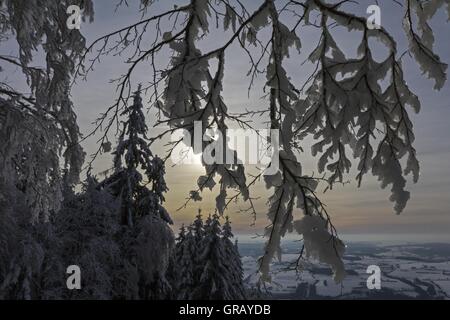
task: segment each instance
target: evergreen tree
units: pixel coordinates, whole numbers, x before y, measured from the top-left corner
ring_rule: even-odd
[[[124,110],[122,115],[127,117],[123,123],[123,127],[116,150],[113,152],[114,156],[114,175],[105,181],[104,184],[109,187],[112,193],[121,199],[121,223],[124,225],[133,226],[137,218],[152,213],[159,215],[164,221],[173,224],[167,212],[161,205],[164,200],[163,193],[168,190],[164,179],[165,170],[163,161],[158,157],[153,155],[149,148],[146,135],[148,128],[145,122],[145,117],[142,110],[143,109],[140,86],[134,95],[133,104]],[[144,185],[143,177],[139,170],[143,171],[147,180]]]
[[[202,216],[201,214],[201,210],[199,209],[196,217],[192,224],[193,233],[194,233],[197,244],[200,245],[204,237],[205,233]]]
[[[186,229],[183,223],[180,229],[180,231],[177,238],[176,239],[177,242],[175,246],[175,253],[180,252],[184,243],[186,236]]]
[[[122,283],[125,296],[142,299],[160,299],[166,297],[171,292],[171,287],[166,277],[174,242],[172,230],[167,225],[173,223],[168,213],[162,205],[164,198],[163,193],[168,190],[164,178],[165,170],[163,161],[158,157],[153,155],[149,147],[146,134],[148,129],[143,112],[142,100],[139,89],[134,93],[133,104],[122,111],[122,116],[126,116],[114,155],[114,174],[101,183],[101,187],[105,188],[120,201],[120,222],[124,227],[119,237],[123,253],[126,258],[124,262],[124,273],[120,277],[126,280]],[[145,183],[141,171],[145,176]]]
[[[177,299],[199,299],[203,300],[212,299],[222,300],[239,299],[246,299],[245,291],[243,283],[243,270],[237,246],[231,240],[233,236],[230,222],[227,216],[223,228],[221,228],[218,215],[210,215],[204,222],[200,211],[193,222],[187,229],[182,225],[177,240],[174,261],[176,272],[173,281]]]
[[[196,217],[191,226],[193,235],[193,241],[195,245],[192,258],[194,266],[193,276],[195,283],[199,283],[202,271],[202,262],[199,257],[203,249],[205,233],[204,225],[203,220],[200,208]]]
[[[245,299],[245,291],[243,281],[243,268],[241,258],[238,250],[237,241],[233,244],[231,240],[234,236],[232,232],[231,223],[228,216],[226,216],[226,219],[222,229],[222,240],[224,248],[225,254],[225,262],[227,266],[228,270],[229,277],[231,281],[230,287],[233,291],[233,299]]]
[[[191,227],[189,227],[187,233],[186,232],[181,239],[181,231],[179,239],[178,246],[176,263],[178,272],[177,283],[176,287],[177,291],[176,298],[182,300],[191,299],[193,289],[195,285],[194,277],[195,265],[196,244],[193,232]],[[186,230],[182,229],[182,233]]]
[[[225,260],[226,256],[222,240],[220,236],[221,232],[219,217],[217,214],[209,217],[205,225],[205,235],[203,242],[202,251],[199,256],[200,264],[202,270],[198,284],[193,292],[193,298],[196,299],[207,300],[211,299],[216,300],[228,300],[234,298],[230,287],[231,285],[230,277]]]
[[[54,227],[57,241],[55,245],[63,269],[70,265],[78,265],[82,271],[82,290],[62,290],[63,297],[67,299],[112,299],[122,295],[121,288],[116,287],[116,277],[120,272],[124,257],[121,242],[117,240],[116,235],[120,228],[117,217],[120,206],[119,201],[106,191],[99,188],[97,180],[89,175],[85,182],[81,193],[69,195],[68,191],[60,211],[53,220]],[[60,287],[64,288],[65,284],[63,282]]]
[[[177,299],[178,295],[178,290],[180,279],[181,274],[180,273],[180,268],[179,263],[181,259],[180,258],[182,254],[183,247],[186,235],[186,228],[183,223],[178,234],[174,248],[173,255],[171,254],[168,269],[166,275],[167,280],[171,285],[171,291],[167,298],[171,300]]]

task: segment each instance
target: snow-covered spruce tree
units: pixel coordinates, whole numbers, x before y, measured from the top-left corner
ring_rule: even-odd
[[[174,296],[175,299],[186,300],[192,299],[192,292],[196,285],[194,275],[196,264],[197,250],[194,233],[193,234],[192,226],[187,227],[187,232],[183,225],[180,231],[179,237],[178,237],[174,253],[175,257],[174,262],[174,270],[176,275],[174,278],[174,283],[172,286],[176,294]]]
[[[174,254],[175,255],[174,264],[177,276],[174,279],[174,288],[177,293],[176,298],[181,300],[200,299],[204,300],[209,299],[241,299],[245,298],[245,292],[242,281],[242,266],[237,249],[230,240],[233,236],[231,232],[231,226],[228,220],[221,231],[218,215],[208,216],[204,224],[200,211],[199,212],[192,224],[186,229],[182,225],[176,244]]]
[[[200,256],[201,252],[203,252],[204,248],[205,228],[202,215],[200,208],[192,224],[192,231],[194,236],[195,250],[193,257],[194,265],[194,282],[199,283],[203,270],[203,265]]]
[[[105,190],[101,189],[95,178],[88,176],[82,190],[79,194],[67,195],[64,200],[61,210],[52,220],[57,240],[54,244],[54,250],[58,252],[62,266],[78,265],[82,271],[82,290],[61,290],[60,296],[54,298],[77,299],[111,299],[123,296],[122,287],[118,287],[116,280],[124,264],[121,246],[116,237],[120,229],[118,217],[120,202]],[[60,278],[64,280],[65,269]],[[65,280],[60,287],[65,289]]]
[[[166,280],[170,283],[172,290],[170,294],[166,297],[171,300],[176,299],[177,295],[177,289],[180,275],[177,269],[179,268],[175,265],[178,263],[178,257],[181,256],[182,249],[182,245],[185,239],[186,233],[186,229],[183,223],[179,230],[178,236],[175,239],[175,245],[173,249],[172,254],[170,257],[168,267],[166,273]]]
[[[186,236],[187,231],[185,226],[183,223],[179,231],[178,235],[175,239],[175,245],[173,249],[172,253],[169,258],[169,262],[168,267],[166,273],[166,278],[169,283],[171,287],[171,291],[166,298],[170,300],[178,299],[179,291],[179,284],[181,281],[181,277],[185,274],[189,274],[190,271],[186,272],[180,271],[180,267],[179,267],[183,250],[183,246]],[[193,279],[192,274],[187,278]]]
[[[195,237],[195,240],[198,246],[201,246],[201,243],[205,235],[205,232],[203,220],[201,213],[201,210],[199,209],[197,214],[192,224],[192,229],[194,233]]]
[[[352,12],[354,1],[314,0],[281,1],[261,0],[256,8],[236,0],[189,0],[171,9],[143,19],[135,24],[110,33],[94,42],[90,48],[101,46],[92,60],[116,50],[120,52],[133,44],[137,48],[126,60],[131,63],[128,72],[120,78],[116,103],[100,118],[113,124],[126,104],[131,78],[138,66],[150,64],[153,72],[146,87],[152,94],[150,98],[153,104],[163,112],[158,122],[171,127],[156,138],[183,128],[192,134],[195,121],[201,121],[204,135],[208,136],[207,128],[214,128],[222,132],[233,122],[243,128],[252,128],[248,116],[260,116],[262,122],[270,123],[272,129],[280,130],[280,147],[279,170],[276,175],[265,176],[266,187],[274,192],[268,200],[268,217],[271,223],[266,229],[267,243],[265,253],[260,260],[262,279],[269,280],[269,265],[273,258],[280,255],[280,240],[287,232],[298,231],[305,239],[303,252],[325,262],[331,262],[336,282],[342,280],[344,274],[340,260],[344,247],[317,192],[318,183],[322,183],[329,189],[345,180],[355,162],[357,169],[356,182],[360,185],[365,175],[371,173],[379,179],[382,188],[390,186],[395,213],[402,212],[410,196],[406,189],[406,176],[411,174],[413,182],[418,180],[419,166],[414,147],[414,134],[408,109],[419,112],[419,100],[406,85],[402,64],[407,52],[417,61],[424,75],[434,81],[436,89],[441,89],[446,79],[447,65],[440,60],[433,47],[434,39],[430,21],[436,13],[450,7],[449,0],[386,2],[404,11],[403,25],[408,41],[408,48],[399,48],[394,36],[382,26],[373,29],[364,17]],[[236,114],[230,113],[222,96],[227,54],[233,45],[237,45],[249,60],[249,90],[256,91],[254,79],[262,74],[265,78],[264,91],[266,100],[264,109]],[[249,190],[264,174],[253,176],[248,182],[242,165],[215,164],[205,166],[205,174],[198,179],[197,188],[189,193],[193,200],[201,200],[200,193],[205,187],[212,189],[218,181],[219,190],[216,202],[219,213],[223,213],[230,202],[240,197],[249,203],[251,212],[256,213]],[[312,26],[319,31],[317,47],[310,51],[307,63],[297,62],[301,74],[312,70],[305,83],[297,83],[285,68],[286,62],[294,57],[293,50],[302,51],[301,38]],[[304,172],[301,162],[301,155],[310,136],[315,140],[310,152],[317,158],[318,171],[324,175],[319,177]],[[218,26],[223,23],[224,41],[213,48],[202,49],[201,43],[207,40],[211,19]],[[358,49],[356,54],[344,53],[333,29],[342,29],[350,32]],[[157,32],[155,41],[144,49],[143,40],[153,25]],[[168,67],[160,67],[167,58],[166,48],[172,51]],[[204,141],[201,149],[211,148],[214,142]],[[374,50],[384,52],[379,60],[374,59]],[[153,2],[141,1],[144,10]],[[227,194],[231,188],[237,190],[234,195]]]
[[[0,187],[2,191],[0,195],[0,300],[31,299],[51,298],[58,294],[62,284],[57,275],[63,275],[65,271],[60,268],[60,262],[53,249],[56,241],[50,225],[46,223],[30,223],[32,216],[25,194],[15,192],[14,188],[5,183],[5,179],[0,178]]]
[[[172,221],[166,210],[161,205],[164,200],[164,193],[168,190],[164,178],[165,171],[163,161],[158,157],[153,155],[149,147],[146,134],[148,130],[143,112],[142,100],[139,89],[135,92],[132,105],[125,109],[121,115],[126,117],[124,122],[117,147],[114,153],[114,174],[102,183],[109,188],[112,193],[121,199],[121,223],[132,227],[138,218],[150,214],[154,214],[158,216],[167,223],[172,224]],[[144,180],[140,170],[142,170],[147,181]]]
[[[165,275],[169,262],[174,240],[173,233],[168,225],[173,223],[166,209],[162,205],[164,198],[163,194],[167,189],[164,177],[165,171],[163,161],[152,153],[149,148],[146,135],[147,130],[139,88],[134,95],[133,104],[125,109],[122,114],[125,118],[117,147],[114,153],[114,173],[100,184],[120,201],[120,221],[122,225],[122,247],[130,268],[134,268],[137,278],[138,298],[143,299],[161,299],[171,290]],[[141,170],[145,177],[145,182]],[[125,273],[124,277],[129,277]]]
[[[225,217],[225,222],[222,228],[222,238],[225,254],[225,258],[226,266],[228,270],[227,272],[231,281],[230,286],[232,293],[233,299],[246,299],[246,293],[243,282],[243,268],[240,254],[239,253],[237,243],[233,243],[232,239],[234,236],[232,232],[231,223],[228,216]]]
[[[221,231],[219,219],[219,215],[215,214],[213,216],[209,216],[205,223],[205,235],[203,239],[202,251],[200,252],[198,257],[201,268],[200,278],[196,284],[192,294],[192,299],[209,300],[228,300],[238,298],[233,296],[231,276],[227,267],[226,257],[224,244],[220,235]]]

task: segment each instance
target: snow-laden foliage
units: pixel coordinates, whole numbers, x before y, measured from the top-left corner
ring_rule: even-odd
[[[172,253],[173,235],[166,222],[157,215],[148,215],[139,220],[133,228],[120,224],[120,201],[106,190],[92,177],[88,177],[81,192],[76,194],[69,190],[65,190],[60,212],[53,215],[50,221],[30,224],[31,211],[24,196],[16,198],[8,194],[0,198],[0,299],[162,299],[172,290],[165,276],[169,259]],[[78,265],[81,271],[81,290],[68,290],[66,284],[67,277],[66,268],[71,265]]]
[[[419,64],[422,71],[427,77],[433,79],[435,83],[434,89],[441,89],[443,86],[447,78],[446,73],[447,65],[441,61],[438,55],[433,52],[434,38],[433,31],[429,24],[429,21],[443,4],[446,3],[448,11],[448,16],[450,21],[450,2],[445,0],[422,1],[418,0],[407,0],[407,11],[403,20],[403,24],[409,43],[409,48],[414,57]],[[413,17],[413,12],[417,17],[417,28],[420,33],[418,34],[416,30],[414,30]]]
[[[84,16],[92,18],[92,1],[45,1],[35,0],[27,1],[1,0],[0,5],[0,46],[9,50],[0,52],[0,221],[1,237],[0,262],[0,299],[21,299],[60,298],[65,285],[65,269],[57,252],[58,241],[50,221],[60,208],[65,186],[76,184],[84,159],[84,154],[79,144],[80,135],[70,96],[70,84],[76,65],[85,49],[85,39],[78,30],[71,31],[66,28],[67,15],[65,11],[69,3],[80,5],[84,10]],[[15,74],[20,79],[22,73],[25,86],[19,87],[7,77],[11,70],[18,70]],[[41,57],[43,62],[36,61]]]
[[[170,285],[166,279],[166,274],[173,245],[173,233],[166,221],[161,218],[160,215],[148,215],[139,220],[133,235],[133,241],[130,252],[131,256],[130,258],[137,271],[138,279],[139,297],[142,299],[163,299],[171,289]]]
[[[243,272],[241,259],[237,247],[230,241],[233,236],[231,229],[231,225],[227,217],[223,228],[220,227],[219,215],[208,216],[204,224],[200,212],[193,223],[187,229],[183,226],[180,230],[175,250],[174,267],[174,290],[177,294],[173,297],[179,299],[222,300],[241,299],[245,299],[245,290],[243,284]]]
[[[59,272],[58,268],[53,265],[53,261],[45,251],[45,245],[44,241],[39,241],[39,228],[30,224],[31,213],[28,207],[26,197],[20,193],[15,195],[13,186],[6,181],[6,179],[1,178],[0,183],[0,187],[4,190],[0,195],[0,299],[30,299],[45,296],[43,288],[46,284],[52,283],[51,277],[54,276],[54,272]]]
[[[224,248],[221,242],[220,233],[220,225],[217,214],[213,217],[209,216],[205,224],[205,236],[202,242],[201,251],[198,252],[200,261],[202,262],[202,271],[197,285],[193,292],[193,297],[200,299],[211,299],[216,300],[221,298],[229,300],[233,298],[230,291],[230,282],[227,276],[224,257],[225,258]]]
[[[110,299],[123,293],[117,291],[122,288],[116,288],[115,277],[123,266],[123,258],[121,244],[115,239],[120,230],[120,225],[118,221],[119,201],[105,191],[100,189],[97,181],[89,176],[80,194],[66,195],[61,211],[56,216],[54,220],[55,231],[58,240],[55,244],[58,252],[62,259],[61,264],[66,267],[70,265],[78,265],[82,272],[82,290],[62,290],[64,295],[59,298],[78,299]]]
[[[164,178],[165,170],[163,161],[151,152],[147,139],[147,128],[144,115],[142,111],[143,107],[139,88],[134,95],[133,104],[124,110],[122,114],[125,118],[117,146],[114,152],[114,173],[99,184],[99,188],[112,195],[119,202],[120,222],[122,226],[120,234],[116,235],[122,243],[122,254],[125,258],[123,265],[123,273],[119,278],[123,279],[123,293],[125,298],[158,299],[165,297],[171,289],[165,275],[168,268],[174,240],[172,231],[168,226],[172,221],[167,211],[162,205],[167,188]],[[146,181],[141,173],[145,174]]]
[[[376,30],[367,30],[365,20],[358,20],[352,25],[342,24],[350,28],[357,28],[363,31],[363,37],[358,49],[359,58],[347,58],[333,38],[327,25],[329,18],[338,21],[346,15],[341,12],[323,5],[324,11],[321,22],[323,31],[319,44],[309,57],[310,61],[316,64],[317,70],[311,79],[311,85],[306,91],[307,98],[298,102],[298,122],[296,126],[296,134],[299,139],[311,134],[317,141],[312,147],[312,155],[320,155],[318,163],[319,172],[329,172],[330,189],[336,181],[342,183],[352,164],[348,152],[349,148],[358,162],[358,172],[357,179],[359,186],[365,174],[370,171],[380,179],[383,188],[390,185],[392,194],[390,198],[395,204],[395,213],[400,213],[404,208],[410,196],[405,190],[406,180],[404,175],[411,173],[416,183],[419,173],[419,165],[413,145],[414,136],[407,108],[411,107],[415,113],[420,109],[419,100],[409,89],[404,79],[400,61],[396,59],[396,43],[384,33],[384,29]],[[383,36],[390,52],[382,62],[374,61],[369,44],[370,37]],[[380,85],[386,78],[389,83],[384,91]],[[407,160],[406,167],[402,169],[401,161],[404,156]],[[377,129],[383,133],[379,139],[379,135]]]
[[[187,232],[183,224],[183,226],[180,231],[176,244],[174,254],[174,266],[172,271],[173,275],[172,283],[176,293],[174,297],[175,299],[186,300],[190,298],[192,293],[192,289],[195,285],[195,267],[196,265],[194,260],[196,256],[197,250],[196,242],[193,231],[191,226],[189,226]]]
[[[89,179],[82,193],[76,195],[69,189],[64,189],[64,200],[61,206],[61,211],[53,215],[49,220],[30,223],[33,212],[29,206],[26,197],[20,193],[12,194],[16,191],[10,185],[0,199],[1,208],[0,213],[1,244],[0,255],[0,299],[31,299],[112,298],[110,290],[115,268],[109,261],[120,262],[120,257],[112,238],[113,233],[117,231],[118,223],[112,217],[117,214],[114,200],[104,192],[100,192],[95,188],[97,184],[93,179]],[[83,284],[87,286],[85,291],[69,291],[66,286],[66,267],[72,264],[81,264],[83,269]],[[3,178],[0,185],[3,189],[7,185]]]
[[[62,178],[58,155],[65,145],[59,140],[53,140],[47,137],[60,129],[69,134],[66,127],[55,126],[54,119],[45,116],[39,118],[40,113],[23,113],[17,106],[30,110],[17,100],[6,100],[0,97],[0,101],[7,107],[5,120],[2,124],[3,159],[6,166],[13,163],[12,167],[2,167],[0,182],[0,299],[161,299],[167,296],[172,288],[165,277],[173,247],[173,234],[168,225],[171,221],[168,212],[162,207],[163,193],[167,189],[164,180],[164,163],[158,158],[153,156],[145,140],[147,128],[144,121],[139,93],[136,93],[135,103],[123,113],[128,117],[116,151],[114,176],[99,183],[89,175],[80,193],[74,194],[71,173],[79,173],[67,167],[66,173]],[[71,265],[78,265],[81,271],[82,290],[69,290],[66,285],[66,268]],[[148,183],[144,185],[139,169],[143,170]],[[46,198],[36,200],[36,194]],[[125,158],[125,166],[120,162]],[[127,213],[125,223],[123,217]]]
[[[121,205],[121,199],[114,196],[93,178],[89,177],[81,193],[66,197],[61,210],[53,223],[57,241],[55,245],[61,263],[65,266],[78,265],[82,271],[82,290],[62,290],[58,298],[77,299],[163,299],[170,288],[165,276],[173,244],[173,234],[165,221],[157,214],[147,215],[139,219],[133,227],[123,226],[120,221]]]
[[[246,295],[245,290],[243,284],[243,277],[244,275],[242,262],[240,254],[238,250],[238,245],[237,240],[233,244],[232,239],[234,236],[232,232],[231,223],[228,216],[225,217],[225,222],[222,228],[222,240],[224,248],[225,261],[229,261],[226,265],[229,276],[229,286],[233,288],[234,292],[233,293],[234,296],[233,299],[245,299]]]
[[[163,161],[158,157],[153,155],[149,147],[146,134],[148,129],[145,121],[145,117],[142,111],[143,107],[139,89],[134,96],[134,100],[132,105],[123,111],[122,115],[127,117],[123,123],[123,127],[116,150],[113,152],[114,156],[114,174],[102,183],[104,187],[109,189],[113,194],[121,199],[121,210],[122,224],[132,226],[138,217],[154,213],[167,222],[171,224],[172,222],[168,213],[161,205],[164,200],[163,193],[167,191],[167,187],[164,178],[165,170]],[[146,180],[144,180],[140,170],[143,170]]]
[[[9,55],[0,54],[0,74],[3,78],[0,82],[0,146],[1,176],[11,180],[26,197],[34,220],[43,215],[47,218],[50,213],[58,210],[61,199],[62,178],[63,172],[67,183],[76,183],[84,160],[84,153],[78,144],[80,135],[69,93],[72,74],[85,49],[85,40],[78,30],[69,30],[66,26],[67,15],[65,10],[69,4],[76,4],[84,9],[84,16],[92,18],[92,1],[45,1],[35,0],[25,1],[3,0],[0,4],[0,42],[9,42],[18,47],[18,51]],[[12,87],[6,79],[5,74],[9,68],[17,68],[21,70],[28,86],[24,91]],[[42,68],[35,67],[35,57],[39,54],[44,56],[46,65]],[[64,172],[60,167],[61,157],[64,161]]]
[[[333,271],[333,277],[336,282],[341,282],[345,275],[345,271],[343,263],[341,259],[345,251],[345,247],[341,240],[335,238],[335,236],[330,234],[324,220],[317,216],[304,216],[303,218],[294,222],[294,227],[298,233],[303,236],[305,254],[307,258],[312,258],[317,260],[320,262],[330,265]]]
[[[221,95],[225,63],[224,53],[219,51],[210,55],[217,58],[218,64],[215,74],[210,74],[208,59],[203,59],[201,51],[197,48],[195,43],[201,33],[206,33],[208,29],[208,22],[207,18],[210,14],[208,7],[209,3],[205,0],[192,2],[188,10],[188,21],[184,30],[184,38],[180,40],[170,33],[165,33],[163,39],[170,42],[170,47],[174,53],[170,63],[174,68],[168,71],[166,79],[166,86],[162,98],[157,104],[169,121],[164,121],[174,129],[184,129],[193,137],[200,134],[205,140],[200,148],[193,151],[197,153],[206,150],[214,150],[215,145],[214,134],[209,133],[208,128],[215,128],[225,136],[228,127],[225,121],[227,117],[227,107]],[[243,165],[234,166],[223,162],[205,166],[205,175],[198,178],[198,190],[191,191],[191,200],[198,200],[197,193],[206,187],[211,188],[215,185],[214,176],[219,175],[220,192],[216,199],[216,207],[222,214],[226,206],[227,189],[232,188],[239,189],[246,201],[248,197],[248,192]],[[194,132],[194,121],[202,122],[202,132]],[[236,157],[235,151],[230,149],[225,142],[223,154],[232,153]],[[207,91],[202,85],[207,82]],[[204,106],[200,101],[205,101]],[[177,143],[182,143],[180,139]]]
[[[409,112],[420,112],[419,98],[407,86],[402,65],[403,54],[399,53],[395,38],[383,27],[376,29],[369,28],[365,17],[349,12],[345,1],[305,0],[284,2],[271,0],[262,0],[255,9],[239,1],[229,0],[190,0],[185,3],[97,39],[89,49],[94,49],[99,42],[103,44],[91,61],[111,52],[122,52],[134,44],[136,51],[126,60],[131,63],[128,72],[119,79],[117,101],[100,119],[99,126],[106,120],[108,130],[127,105],[132,74],[142,63],[149,63],[154,71],[147,86],[152,104],[162,112],[157,124],[170,125],[168,129],[151,141],[183,128],[194,136],[194,121],[201,121],[205,140],[200,147],[192,144],[195,153],[214,150],[214,139],[211,128],[223,132],[233,122],[243,128],[251,128],[250,116],[258,116],[273,129],[280,129],[279,170],[277,174],[263,177],[267,188],[274,192],[268,200],[268,217],[271,223],[264,232],[268,239],[264,256],[259,260],[262,279],[268,279],[269,267],[273,258],[280,255],[280,239],[288,232],[294,231],[297,212],[313,220],[331,235],[327,250],[322,243],[312,244],[321,238],[312,236],[307,251],[321,260],[332,263],[337,279],[341,279],[337,261],[328,259],[329,250],[341,246],[329,215],[319,198],[316,189],[321,182],[329,190],[337,183],[343,183],[355,164],[357,169],[356,180],[359,186],[368,172],[378,178],[382,188],[390,187],[395,213],[402,213],[410,197],[406,187],[408,174],[415,183],[419,176],[419,164],[413,144],[415,138]],[[445,81],[447,67],[433,50],[434,39],[430,21],[435,14],[446,6],[449,13],[449,0],[406,0],[403,7],[405,14],[403,24],[409,44],[407,50],[418,63],[424,75],[434,81],[436,90],[442,88]],[[231,46],[237,46],[250,61],[248,89],[255,91],[255,78],[261,75],[265,76],[263,110],[231,114],[223,97],[223,84],[226,73],[227,54]],[[197,179],[198,188],[189,192],[190,200],[201,201],[201,193],[205,188],[212,189],[218,184],[217,209],[221,215],[231,202],[240,197],[249,203],[251,213],[256,214],[249,188],[264,175],[255,175],[249,180],[242,165],[233,166],[216,163],[212,165],[205,165],[206,173]],[[285,67],[292,54],[302,50],[301,32],[311,26],[320,31],[316,48],[309,54],[308,65],[314,67],[305,84],[296,84]],[[301,156],[308,138],[315,140],[310,152],[316,157],[320,177],[303,172]],[[333,29],[347,29],[358,46],[357,56],[350,56],[335,37]],[[214,39],[215,47],[204,50],[200,43],[210,37],[209,30],[212,23],[224,29],[224,40]],[[157,37],[150,47],[144,47],[142,40],[152,24],[156,30]],[[381,59],[374,60],[373,43],[385,49]],[[172,143],[168,154],[180,143],[181,139]],[[145,1],[141,3],[147,10],[153,1]],[[231,188],[237,191],[234,195],[228,195]],[[334,250],[339,261],[339,250]],[[164,53],[172,51],[170,58]],[[108,139],[105,132],[102,141]],[[291,20],[285,19],[291,13]]]

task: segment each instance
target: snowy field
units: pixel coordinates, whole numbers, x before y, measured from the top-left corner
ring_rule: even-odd
[[[421,245],[415,244],[400,244],[392,245],[369,243],[349,243],[344,257],[345,267],[347,275],[341,284],[337,284],[333,281],[330,268],[311,261],[301,260],[302,271],[296,272],[293,268],[297,259],[299,250],[299,242],[288,242],[282,248],[284,253],[281,260],[272,263],[272,283],[266,287],[270,298],[283,299],[411,299],[415,298],[424,299],[450,299],[450,244],[430,243]],[[245,274],[246,284],[249,288],[253,288],[258,278],[255,273],[257,269],[257,258],[262,247],[261,243],[241,243],[240,248]],[[378,265],[381,270],[381,290],[367,288],[367,280],[370,275],[366,272],[368,265]]]

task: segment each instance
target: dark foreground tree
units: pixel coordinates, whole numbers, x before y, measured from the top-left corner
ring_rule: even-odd
[[[233,243],[232,240],[234,236],[232,232],[231,223],[228,216],[224,217],[226,219],[221,232],[222,236],[222,240],[223,244],[226,264],[228,271],[227,271],[230,276],[230,286],[233,290],[233,299],[245,299],[246,295],[245,290],[243,283],[243,267],[241,257],[238,248],[237,239],[235,243]]]
[[[82,290],[67,290],[65,281],[49,287],[51,298],[80,299],[163,299],[171,289],[165,276],[173,243],[173,235],[169,227],[157,214],[151,213],[137,220],[133,227],[125,226],[120,223],[121,199],[113,195],[92,177],[88,177],[83,189],[80,193],[65,197],[61,211],[56,215],[51,224],[53,232],[53,243],[47,252],[54,256],[58,265],[63,269],[63,273],[54,274],[61,280],[65,279],[65,268],[70,265],[78,265],[82,273]],[[41,288],[41,297],[45,297],[46,288]]]
[[[243,284],[243,272],[241,259],[237,248],[229,239],[233,237],[230,223],[228,217],[222,230],[218,215],[209,216],[206,221],[203,228],[203,222],[199,213],[187,232],[184,227],[181,228],[175,252],[175,270],[178,275],[175,279],[177,290],[177,299],[224,300],[245,299],[245,290]],[[201,229],[200,236],[197,236],[197,231]]]
[[[70,83],[75,67],[85,49],[85,40],[79,30],[69,30],[66,26],[67,17],[66,10],[70,4],[78,5],[83,9],[83,17],[93,18],[92,2],[88,0],[34,1],[0,0],[0,195],[0,299],[31,299],[57,297],[65,286],[61,281],[66,271],[51,250],[56,244],[49,220],[60,209],[65,186],[79,182],[79,174],[84,161],[84,152],[79,144],[80,134],[70,95]],[[16,81],[11,81],[11,73]]]
[[[57,252],[60,264],[65,268],[70,265],[76,265],[80,267],[82,279],[82,290],[71,290],[63,289],[66,285],[64,280],[61,286],[60,295],[53,298],[80,299],[110,299],[117,297],[125,296],[118,278],[126,264],[122,242],[117,237],[120,233],[120,225],[117,220],[120,202],[107,192],[99,188],[98,181],[92,177],[88,177],[80,193],[66,194],[61,210],[53,219],[52,224],[56,239],[53,250]],[[130,274],[127,278],[132,278]]]
[[[79,144],[80,134],[70,95],[70,86],[75,67],[85,49],[85,40],[79,30],[69,30],[66,25],[67,18],[66,9],[71,4],[79,5],[83,10],[83,16],[93,18],[93,6],[91,0],[61,1],[25,1],[4,0],[0,2],[0,46],[4,49],[0,54],[0,149],[0,175],[26,197],[34,221],[48,218],[50,214],[58,210],[62,199],[63,175],[66,183],[73,184],[79,182],[79,174],[84,161],[84,152]],[[9,80],[12,70],[23,71],[16,74],[19,80],[12,83],[19,84],[15,88]],[[39,55],[43,55],[44,67],[35,67]],[[23,80],[25,87],[20,84]]]
[[[198,250],[192,227],[190,225],[186,230],[183,225],[178,236],[176,246],[174,253],[174,266],[172,272],[172,285],[174,292],[173,299],[186,300],[191,299],[192,295],[192,291],[195,287],[196,283],[195,271],[197,266],[196,261]]]
[[[122,276],[127,280],[132,273],[136,282],[137,297],[144,299],[162,299],[170,292],[170,286],[166,278],[166,274],[174,241],[173,233],[168,225],[173,223],[166,209],[162,205],[164,198],[163,194],[167,189],[164,177],[165,171],[163,161],[150,151],[146,135],[147,130],[139,88],[134,95],[133,104],[122,113],[125,118],[117,147],[114,153],[114,171],[112,175],[101,182],[100,187],[112,194],[120,204],[120,221],[122,228],[119,238],[126,258],[132,271],[127,270]],[[142,171],[146,179],[144,182]]]
[[[173,245],[173,234],[168,225],[171,221],[169,215],[162,206],[163,194],[166,189],[164,178],[164,167],[161,160],[153,156],[146,142],[146,127],[139,90],[135,94],[134,103],[122,114],[125,116],[122,134],[114,154],[114,171],[112,176],[100,182],[89,175],[82,191],[76,194],[67,189],[61,210],[52,220],[51,225],[54,231],[55,245],[52,250],[61,266],[78,265],[82,271],[82,290],[61,290],[59,297],[74,299],[163,299],[171,290],[166,274]],[[143,170],[148,181],[145,185],[140,170]],[[122,166],[122,158],[126,162]]]

